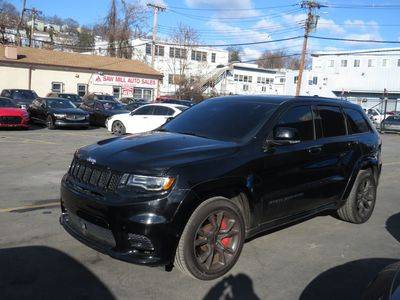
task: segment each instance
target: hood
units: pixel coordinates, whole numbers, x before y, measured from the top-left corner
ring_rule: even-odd
[[[8,107],[0,107],[0,116],[20,116],[27,115],[27,112],[24,110],[20,108]]]
[[[77,108],[62,108],[64,109],[58,108],[60,109],[50,109],[51,114],[52,113],[63,114],[69,114],[82,115],[86,115],[89,114],[81,109]]]
[[[91,162],[123,172],[130,173],[137,172],[140,174],[161,174],[169,168],[175,166],[203,160],[213,159],[221,156],[225,156],[234,153],[237,148],[237,144],[233,142],[218,141],[200,137],[164,132],[151,132],[149,133],[139,134],[105,140],[89,146],[80,149],[77,154],[80,159],[85,160],[90,159]]]

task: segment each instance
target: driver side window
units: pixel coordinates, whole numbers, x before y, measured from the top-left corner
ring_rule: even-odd
[[[314,131],[313,118],[312,111],[310,106],[299,106],[290,109],[283,114],[278,122],[274,127],[273,132],[274,140],[279,140],[286,139],[290,140],[307,141],[314,139]]]
[[[133,112],[132,115],[151,115],[153,112],[153,107],[151,106],[146,106],[142,107]]]

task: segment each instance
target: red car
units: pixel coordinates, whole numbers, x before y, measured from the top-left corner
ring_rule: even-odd
[[[10,99],[6,98],[0,97],[0,128],[10,127],[27,128],[30,126],[28,124],[29,120],[29,115],[27,111],[23,109],[17,107]]]

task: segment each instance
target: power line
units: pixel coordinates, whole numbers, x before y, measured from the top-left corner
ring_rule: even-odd
[[[263,10],[281,8],[286,8],[290,7],[297,6],[297,4],[291,4],[289,5],[284,5],[272,6],[264,7],[244,8],[192,8],[186,7],[172,6],[168,6],[168,8],[170,8],[180,10],[199,11],[244,11]]]
[[[392,40],[383,40],[365,39],[359,39],[341,38],[330,37],[316,36],[311,36],[311,35],[308,37],[315,39],[323,40],[342,41],[350,42],[369,43],[374,43],[393,44],[400,44],[400,41]]]

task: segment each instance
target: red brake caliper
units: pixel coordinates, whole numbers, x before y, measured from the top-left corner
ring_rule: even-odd
[[[230,237],[226,237],[222,239],[221,240],[222,245],[226,248],[230,245],[231,241],[232,238]],[[227,219],[224,217],[221,221],[220,230],[225,230],[227,227]]]

